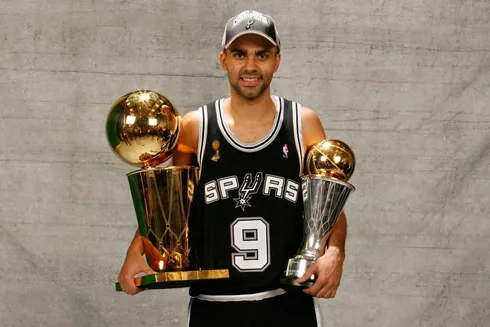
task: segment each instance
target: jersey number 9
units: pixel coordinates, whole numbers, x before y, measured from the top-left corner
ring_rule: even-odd
[[[262,217],[242,217],[236,219],[231,225],[231,244],[237,252],[232,254],[232,264],[239,272],[263,272],[270,264],[270,250],[269,229],[269,225]]]

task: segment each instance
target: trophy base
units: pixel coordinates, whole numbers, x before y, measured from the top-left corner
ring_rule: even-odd
[[[229,278],[229,273],[228,269],[220,269],[216,270],[206,270],[184,271],[160,272],[135,278],[135,285],[142,288],[151,289],[162,289],[181,288],[190,287],[191,285],[200,281]],[[116,291],[122,291],[122,290],[119,282],[115,284]]]
[[[306,282],[302,283],[296,282],[297,278],[301,277],[305,274],[309,267],[314,261],[302,258],[294,257],[296,258],[289,259],[285,273],[285,277],[281,279],[280,283],[286,286],[292,286],[304,288],[308,288],[312,286],[316,280],[316,276],[312,275]]]
[[[300,288],[304,289],[309,288],[314,285],[314,281],[309,280],[303,283],[301,283],[297,282],[296,277],[285,277],[280,280],[280,282],[283,286],[282,287],[288,290]]]

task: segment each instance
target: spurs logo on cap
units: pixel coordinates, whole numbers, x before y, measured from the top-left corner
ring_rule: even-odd
[[[270,16],[254,11],[245,11],[229,19],[226,24],[224,34],[223,33],[222,46],[224,50],[229,47],[231,43],[239,37],[246,34],[254,34],[259,35],[265,38],[280,50],[280,44],[279,35],[274,20]]]
[[[250,29],[251,25],[253,25],[255,21],[253,18],[251,21],[250,19],[247,23],[246,29]]]

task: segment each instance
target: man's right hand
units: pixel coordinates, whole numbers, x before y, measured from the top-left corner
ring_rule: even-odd
[[[125,260],[118,277],[118,281],[120,284],[122,291],[126,293],[131,295],[135,295],[145,290],[136,286],[134,280],[134,276],[142,272],[147,274],[151,274],[155,273],[149,266],[142,255],[138,253],[128,253]]]

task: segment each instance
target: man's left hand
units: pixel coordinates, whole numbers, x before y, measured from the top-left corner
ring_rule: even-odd
[[[297,282],[302,283],[306,282],[313,274],[316,276],[316,280],[313,286],[304,290],[304,292],[313,296],[320,298],[332,298],[336,295],[342,275],[343,263],[346,255],[337,248],[332,246],[328,248],[324,254],[320,257],[311,265],[303,276],[297,279]]]

